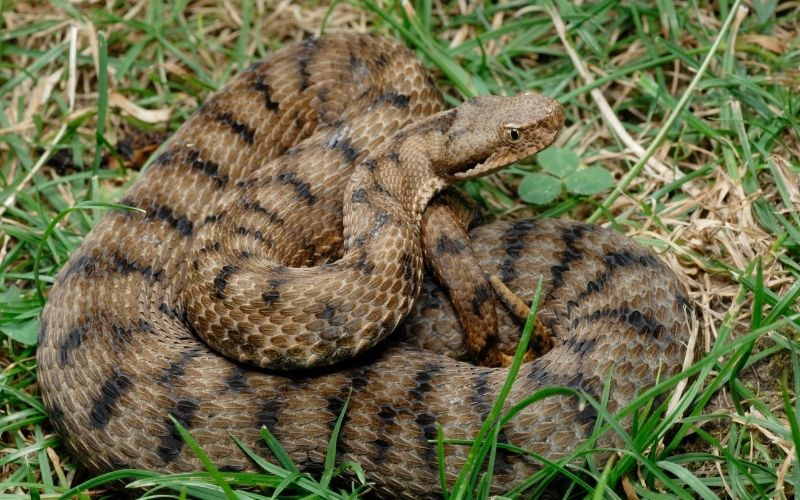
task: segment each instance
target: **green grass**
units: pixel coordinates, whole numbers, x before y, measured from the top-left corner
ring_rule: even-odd
[[[248,496],[235,486],[280,488],[283,495],[324,494],[337,466],[331,462],[318,482],[297,474],[290,462],[264,463],[265,475],[207,472],[176,477],[125,471],[90,480],[64,449],[48,422],[36,387],[35,344],[41,306],[55,274],[99,217],[138,174],[105,165],[125,125],[151,130],[176,129],[205,97],[238,70],[304,31],[344,29],[367,18],[369,29],[404,40],[436,72],[450,105],[474,94],[535,90],[560,99],[567,111],[567,124],[558,144],[577,153],[585,165],[603,167],[615,175],[615,189],[589,197],[563,191],[553,203],[534,207],[521,202],[515,190],[536,165],[517,165],[494,177],[466,183],[463,188],[494,214],[537,217],[562,216],[608,224],[659,252],[681,277],[700,310],[696,339],[707,351],[680,375],[661,381],[620,412],[632,422],[627,429],[604,410],[604,402],[587,399],[599,412],[595,436],[565,459],[546,466],[509,494],[539,495],[563,477],[569,482],[564,496],[603,498],[790,498],[800,483],[800,317],[797,304],[800,293],[800,41],[800,14],[791,2],[755,1],[746,16],[735,17],[741,2],[699,3],[598,1],[588,4],[548,0],[531,9],[521,0],[461,12],[457,3],[412,2],[410,11],[395,3],[303,4],[304,16],[261,11],[258,4],[242,3],[233,15],[220,3],[117,2],[112,11],[59,0],[47,5],[0,2],[0,218],[0,440],[0,498],[56,498],[65,493],[103,497],[102,484],[122,477],[181,495],[211,497]],[[503,446],[492,439],[505,417],[497,407],[480,436],[455,497],[484,496],[490,478],[479,465]],[[172,111],[168,122],[149,123],[112,107],[112,91],[145,109]],[[590,454],[601,434],[616,433],[624,445],[606,465]],[[553,388],[531,395],[529,403],[563,390]],[[72,165],[59,175],[54,165]],[[69,25],[79,27],[73,43]]]

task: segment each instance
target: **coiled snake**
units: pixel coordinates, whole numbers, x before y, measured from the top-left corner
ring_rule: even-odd
[[[306,40],[248,68],[205,102],[174,136],[121,202],[146,212],[109,212],[85,239],[58,276],[43,314],[38,353],[40,387],[51,419],[73,454],[93,472],[128,467],[184,472],[200,467],[168,416],[184,424],[222,470],[243,470],[253,467],[229,437],[233,435],[257,450],[265,450],[258,429],[266,425],[304,471],[319,471],[336,420],[349,396],[349,404],[337,448],[338,459],[358,461],[378,491],[407,498],[438,494],[435,424],[443,425],[447,438],[473,438],[505,378],[506,369],[474,366],[456,359],[518,334],[519,321],[496,304],[485,277],[494,274],[527,301],[538,276],[545,276],[547,298],[540,316],[553,335],[553,350],[523,367],[509,397],[510,405],[545,385],[566,385],[598,395],[613,368],[609,409],[621,408],[642,387],[680,370],[687,330],[683,308],[689,303],[675,277],[650,253],[620,236],[597,227],[565,222],[502,222],[474,229],[465,241],[468,211],[453,192],[442,195],[423,213],[428,199],[454,180],[485,174],[534,153],[552,142],[564,117],[556,102],[534,94],[478,98],[445,112],[431,78],[407,50],[383,38],[343,33]],[[503,429],[502,441],[551,457],[562,456],[587,436],[596,417],[591,407],[580,409],[572,398],[558,396],[527,408]],[[535,460],[507,453],[500,456],[495,472],[498,485],[512,485],[536,469]],[[465,456],[465,448],[447,445],[447,474],[451,482]],[[434,279],[422,283],[423,251],[453,299],[452,304]],[[455,308],[473,333],[485,329],[483,340],[464,340]],[[379,343],[406,316],[421,288],[425,290],[400,333]]]

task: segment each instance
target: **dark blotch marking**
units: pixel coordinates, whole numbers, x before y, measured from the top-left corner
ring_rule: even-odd
[[[458,255],[467,248],[463,240],[451,238],[446,235],[441,235],[437,240],[435,253],[438,257],[447,254]]]
[[[286,281],[283,279],[271,279],[269,283],[269,287],[267,291],[262,294],[262,298],[267,305],[271,305],[275,303],[279,299],[281,294],[279,289]]]
[[[267,428],[271,433],[275,434],[278,423],[278,417],[280,413],[284,408],[284,404],[281,400],[276,398],[277,399],[269,399],[265,400],[257,414],[256,423],[259,429],[263,426]]]
[[[481,317],[483,305],[485,304],[493,298],[493,290],[487,283],[483,283],[475,287],[472,302],[472,306],[473,314]]]
[[[226,112],[220,114],[215,117],[216,120],[228,126],[249,145],[253,145],[254,139],[255,131],[249,126],[236,120],[230,112]]]
[[[362,233],[354,238],[353,241],[352,245],[349,246],[349,248],[358,248],[364,245],[369,237],[368,233]]]
[[[641,311],[625,307],[607,308],[597,310],[586,316],[573,320],[573,328],[577,326],[583,318],[591,323],[606,319],[614,320],[627,323],[631,326],[640,334],[647,334],[657,338],[667,329],[658,320],[649,315],[644,315]]]
[[[527,379],[541,386],[563,386],[570,387],[587,394],[597,401],[600,401],[599,393],[602,389],[603,383],[595,377],[587,379],[580,372],[573,376],[557,375],[544,369],[530,370]],[[575,431],[581,431],[585,438],[590,430],[590,424],[594,424],[597,414],[593,407],[587,403],[583,409],[580,408],[580,402],[577,398],[573,398],[576,410],[578,410],[577,420],[580,428],[576,427]]]
[[[271,290],[267,292],[265,292],[262,296],[263,300],[268,304],[272,304],[277,300],[280,298],[280,292],[277,290]]]
[[[565,385],[581,391],[587,394],[597,401],[600,401],[599,393],[602,388],[603,383],[595,377],[587,378],[582,374],[578,373],[561,385]],[[598,414],[595,408],[587,402],[581,410],[579,400],[575,397],[574,402],[578,414],[577,418],[579,423],[585,426],[594,423]]]
[[[595,347],[598,340],[591,338],[577,342],[573,337],[569,345],[570,349],[574,352],[581,355],[588,355]]]
[[[395,107],[399,109],[404,109],[408,106],[409,102],[409,96],[400,93],[396,90],[392,90],[382,94],[376,99],[376,103],[391,103]]]
[[[569,269],[572,262],[579,260],[582,256],[582,250],[575,245],[589,229],[592,226],[580,225],[569,228],[562,233],[561,238],[565,245],[559,264],[551,267],[553,286],[552,290],[556,290],[564,285],[564,275]]]
[[[186,369],[186,365],[193,359],[199,357],[203,354],[203,350],[193,349],[186,349],[181,352],[180,357],[176,361],[172,361],[168,367],[160,374],[157,380],[161,383],[169,387],[174,386],[180,378],[184,377]]]
[[[434,363],[425,363],[421,370],[414,376],[414,382],[416,386],[410,390],[408,395],[417,416],[414,420],[419,427],[422,434],[422,440],[424,445],[423,458],[429,463],[436,464],[436,451],[435,446],[427,442],[432,439],[436,439],[436,415],[427,412],[428,409],[425,403],[425,396],[434,389],[431,383],[435,375],[442,371],[442,367]]]
[[[368,373],[370,370],[367,366],[363,366],[356,370],[351,377],[351,386],[354,394],[355,393],[359,392],[366,388],[369,384],[369,378]]]
[[[496,457],[494,465],[494,473],[500,475],[506,474],[513,471],[513,464],[520,459],[524,459],[524,455],[517,455],[510,451],[498,447],[496,453]],[[502,428],[499,433],[497,442],[500,444],[511,445],[508,439],[508,435],[506,429]]]
[[[348,163],[354,163],[360,153],[359,152],[352,143],[351,138],[344,136],[340,137],[336,135],[324,143],[325,147],[332,150],[336,150],[340,152]]]
[[[116,250],[112,250],[104,253],[97,257],[90,255],[83,255],[75,259],[67,268],[63,277],[65,281],[70,275],[77,275],[87,278],[99,277],[109,273],[118,273],[123,275],[127,275],[134,272],[139,273],[149,281],[153,281],[160,282],[163,278],[163,271],[154,271],[151,265],[146,266],[130,260]]]
[[[93,276],[93,274],[97,267],[97,260],[91,255],[86,254],[82,255],[75,254],[72,260],[67,266],[62,278],[63,282],[70,276],[74,274],[80,275],[89,278]]]
[[[375,449],[375,454],[373,458],[374,462],[379,464],[384,462],[392,445],[389,441],[381,438],[376,438],[372,443]]]
[[[590,404],[587,401],[582,409],[580,409],[580,401],[576,400],[575,399],[576,409],[578,409],[577,418],[580,423],[586,425],[595,423],[597,418],[598,414],[597,410]]]
[[[386,224],[392,219],[389,213],[383,210],[379,210],[375,217],[374,221],[374,225],[369,234],[372,238],[378,235]]]
[[[324,307],[322,311],[317,314],[317,318],[322,319],[329,320],[335,315],[336,307],[329,304]]]
[[[603,257],[607,265],[610,269],[621,267],[625,267],[633,265],[639,265],[645,267],[653,268],[660,267],[661,265],[660,261],[654,257],[648,254],[636,254],[626,251],[624,252],[612,252],[608,253]]]
[[[363,273],[369,275],[373,273],[376,267],[375,263],[370,260],[365,250],[359,256],[353,265],[353,268],[358,270]]]
[[[336,142],[336,149],[344,156],[345,160],[349,163],[353,163],[358,157],[358,151],[350,140],[350,139],[346,137],[341,140]]]
[[[365,203],[367,200],[367,192],[365,188],[361,188],[354,190],[351,196],[351,202],[356,203]]]
[[[269,84],[265,81],[263,77],[259,76],[256,80],[254,84],[254,89],[262,95],[264,99],[266,109],[273,112],[279,110],[279,103],[273,100],[271,94],[271,90]]]
[[[217,242],[210,242],[203,246],[200,250],[203,253],[212,253],[219,252],[221,249],[221,245],[219,241],[215,241]]]
[[[300,79],[300,90],[303,91],[307,89],[310,85],[310,81],[311,75],[309,71],[309,66],[318,40],[315,38],[308,38],[301,43],[302,50],[298,57],[298,75]]]
[[[201,172],[205,175],[214,180],[219,188],[225,187],[229,181],[229,177],[226,175],[221,175],[219,172],[219,165],[215,162],[209,159],[202,159],[199,151],[195,150],[192,150],[187,153],[186,160],[187,164],[193,169]]]
[[[225,383],[228,388],[233,391],[238,392],[247,392],[250,388],[245,373],[241,367],[237,365],[234,368],[233,372],[230,376],[225,379]]]
[[[88,327],[81,325],[70,330],[66,337],[65,341],[58,347],[59,354],[58,359],[60,368],[64,368],[70,361],[70,354],[81,345],[85,337],[86,332],[88,331]]]
[[[337,306],[328,302],[320,312],[316,314],[316,318],[321,319],[327,321],[329,325],[336,327],[343,325],[346,321],[346,316],[337,316]]]
[[[123,275],[127,275],[133,272],[138,273],[145,277],[148,281],[152,280],[158,282],[162,281],[163,275],[162,271],[153,272],[152,266],[145,266],[127,259],[124,255],[114,252],[111,257],[112,261],[112,266],[115,271]]]
[[[425,398],[425,395],[433,389],[431,382],[435,375],[441,371],[441,366],[434,363],[426,363],[421,370],[416,373],[415,378],[415,387],[409,391],[409,396],[412,401],[419,402],[423,402]]]
[[[171,208],[163,205],[158,205],[147,211],[145,218],[147,220],[158,220],[166,222],[170,226],[177,230],[182,236],[191,236],[193,232],[193,222],[184,216],[176,216]]]
[[[228,284],[228,278],[238,270],[235,266],[224,265],[216,276],[213,281],[214,287],[214,298],[221,300],[225,298],[225,289]]]
[[[605,254],[603,258],[606,264],[607,270],[596,278],[588,282],[585,290],[580,293],[574,301],[570,301],[567,305],[567,311],[570,316],[573,307],[577,306],[587,297],[593,294],[601,292],[611,282],[614,272],[621,268],[636,265],[642,266],[648,268],[656,268],[661,266],[661,263],[653,256],[646,254],[636,254],[627,251],[623,252],[612,252]]]
[[[279,181],[284,184],[292,186],[299,197],[305,201],[310,205],[314,205],[316,202],[316,198],[311,192],[310,184],[299,179],[294,172],[286,171],[288,172],[282,172],[278,177]]]
[[[246,209],[257,213],[264,216],[268,217],[269,223],[272,224],[283,225],[286,221],[276,213],[265,208],[255,201],[250,201],[246,200],[242,202],[242,206]]]
[[[159,305],[158,310],[160,311],[171,319],[176,319],[179,315],[178,310],[171,308],[167,303],[163,302]]]
[[[435,448],[435,444],[430,443],[431,440],[435,440],[437,438],[436,421],[436,415],[422,411],[415,418],[415,422],[420,428],[422,436],[422,442],[425,446],[422,451],[423,458],[430,464],[436,464],[438,460]]]
[[[368,159],[363,162],[363,163],[369,172],[374,172],[377,167],[377,161],[374,159]]]
[[[128,375],[121,371],[116,370],[106,379],[101,388],[99,398],[93,398],[93,405],[89,415],[89,421],[91,426],[96,429],[105,427],[109,422],[112,416],[112,413],[120,396],[128,389],[132,387],[133,383]]]
[[[482,421],[486,420],[490,412],[494,398],[492,394],[490,394],[489,378],[490,372],[487,370],[483,370],[477,373],[476,381],[473,387],[473,391],[470,397],[470,401],[473,406],[478,409],[479,414]]]
[[[179,361],[171,362],[167,368],[161,375],[159,379],[162,382],[170,385],[173,384],[176,379],[182,378],[185,374],[186,362],[183,358]]]
[[[155,165],[160,165],[158,166],[165,165],[171,163],[174,159],[175,153],[170,150],[166,150],[157,156],[153,163]]]
[[[327,410],[332,418],[328,422],[329,431],[333,433],[336,423],[344,408],[348,400],[353,404],[357,394],[365,389],[369,384],[369,375],[370,367],[367,365],[354,370],[350,376],[351,382],[350,390],[345,390],[338,394],[326,398],[327,404]],[[345,412],[337,441],[336,450],[337,457],[352,450],[352,446],[349,445],[344,438],[345,429],[349,420],[349,416],[350,406]]]
[[[399,154],[395,151],[391,151],[387,154],[387,158],[394,163],[399,163],[400,159]]]
[[[504,283],[508,283],[519,275],[516,269],[516,263],[525,247],[524,237],[534,229],[535,225],[533,221],[527,220],[523,220],[513,223],[500,239],[501,244],[506,254],[500,266],[501,279]]]
[[[175,425],[171,419],[164,419],[164,425],[167,430],[165,435],[160,436],[160,443],[156,450],[164,465],[171,463],[181,452],[184,443]],[[189,399],[180,399],[168,413],[187,430],[191,428],[193,419],[195,414],[199,408],[197,401]]]
[[[363,60],[351,54],[349,60],[349,64],[351,72],[357,73],[362,72],[366,70],[366,66]]]
[[[376,414],[380,421],[380,427],[376,431],[378,436],[373,442],[376,453],[374,460],[379,463],[385,459],[391,446],[391,437],[399,411],[395,407],[390,404],[381,404],[379,410]]]
[[[131,341],[133,337],[133,331],[130,327],[126,327],[112,322],[111,327],[113,343],[117,349],[121,348],[121,344],[127,343]]]
[[[389,404],[382,404],[377,414],[378,418],[380,419],[384,426],[388,426],[392,425],[395,421],[398,414],[397,410]]]
[[[205,217],[204,222],[203,220],[203,225],[212,224],[220,221],[225,216],[222,214],[213,214]]]

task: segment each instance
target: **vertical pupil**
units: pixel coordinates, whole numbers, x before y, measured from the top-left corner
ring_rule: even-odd
[[[510,135],[511,139],[515,141],[519,139],[519,133],[517,129],[511,129],[510,131]]]

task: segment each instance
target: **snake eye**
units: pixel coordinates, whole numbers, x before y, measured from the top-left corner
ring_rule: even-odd
[[[508,128],[508,135],[511,141],[513,142],[517,142],[520,138],[520,133],[518,129],[514,128],[510,128],[509,130]]]

